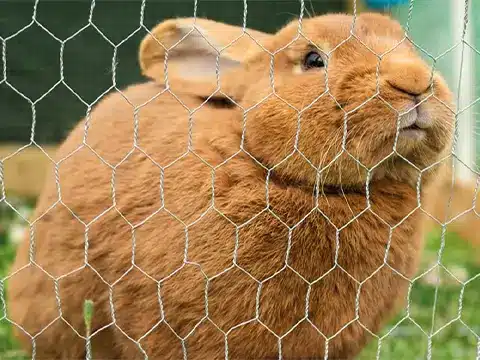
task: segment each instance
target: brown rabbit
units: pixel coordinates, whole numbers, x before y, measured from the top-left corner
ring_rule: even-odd
[[[352,16],[337,14],[304,19],[299,37],[297,20],[272,35],[255,32],[258,44],[247,35],[221,53],[218,85],[214,45],[221,48],[242,34],[241,29],[199,19],[196,24],[209,40],[209,45],[186,19],[165,22],[152,32],[170,48],[168,77],[164,72],[165,49],[150,35],[143,41],[140,52],[142,69],[153,81],[106,96],[58,149],[60,187],[49,181],[39,200],[32,237],[20,247],[8,286],[8,318],[18,324],[17,333],[26,347],[36,352],[36,358],[84,359],[86,347],[82,310],[84,299],[92,299],[95,305],[91,343],[94,359],[182,359],[258,359],[353,358],[392,315],[406,295],[409,280],[415,274],[423,243],[417,196],[418,171],[440,161],[449,150],[453,120],[451,95],[442,77],[432,73],[405,38],[400,24],[383,15],[366,13],[357,17],[351,37]],[[438,165],[423,173],[420,190],[427,186]],[[224,28],[225,32],[215,38],[210,31]],[[417,105],[415,109],[401,116],[397,115]],[[384,54],[379,62],[375,53]]]

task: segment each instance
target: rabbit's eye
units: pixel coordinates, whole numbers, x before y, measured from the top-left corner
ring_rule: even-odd
[[[325,66],[324,62],[321,56],[321,55],[316,52],[309,52],[305,57],[304,62],[304,66],[305,70],[307,70],[313,68],[321,68]]]

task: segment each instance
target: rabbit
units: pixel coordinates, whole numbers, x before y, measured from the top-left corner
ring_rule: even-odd
[[[290,22],[273,35],[202,19],[170,19],[160,24],[140,43],[140,68],[149,80],[105,96],[68,136],[56,153],[59,168],[50,175],[60,181],[48,181],[39,199],[30,238],[19,249],[7,285],[7,318],[15,323],[16,334],[26,350],[35,353],[37,359],[81,359],[90,351],[98,359],[258,359],[355,358],[402,306],[421,257],[423,230],[417,192],[431,184],[451,146],[454,108],[451,92],[440,74],[432,72],[405,37],[400,23],[386,15],[364,12],[355,18],[346,14],[329,14]],[[94,302],[91,337],[87,336],[81,309],[86,298]]]

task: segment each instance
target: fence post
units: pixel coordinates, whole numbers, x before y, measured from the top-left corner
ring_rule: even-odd
[[[471,18],[471,2],[468,0],[465,1],[457,0],[450,2],[451,6],[452,22],[452,33],[455,43],[462,41],[461,45],[455,51],[454,63],[453,64],[457,103],[458,108],[457,111],[461,111],[457,119],[458,123],[458,138],[462,140],[457,142],[455,151],[461,161],[470,167],[475,168],[476,158],[474,111],[474,106],[464,109],[475,100],[475,84],[474,80],[475,74],[472,56],[472,51],[465,43],[472,44],[473,38],[473,23],[469,22],[467,26],[465,37],[463,36],[465,17],[465,5],[467,1],[470,2],[469,21]],[[468,168],[458,163],[456,169],[456,177],[462,180],[470,180],[475,176]]]

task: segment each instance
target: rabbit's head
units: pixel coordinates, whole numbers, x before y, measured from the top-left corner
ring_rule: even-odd
[[[368,177],[373,181],[387,177],[413,184],[418,180],[419,171],[429,167],[439,161],[448,149],[452,135],[454,114],[451,94],[444,80],[423,61],[398,22],[384,15],[365,13],[355,17],[339,14],[314,17],[292,22],[273,35],[225,25],[202,19],[193,29],[188,19],[171,20],[158,26],[164,39],[167,32],[170,49],[167,63],[171,89],[195,93],[206,98],[211,95],[231,101],[242,130],[244,150],[268,168],[272,168],[282,179],[311,185],[320,180],[325,185],[363,188]],[[166,78],[164,70],[165,48],[150,36],[142,45],[141,58],[142,69],[149,76],[161,81]]]

